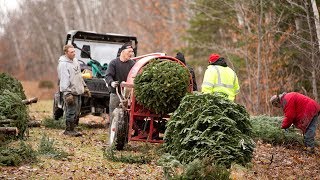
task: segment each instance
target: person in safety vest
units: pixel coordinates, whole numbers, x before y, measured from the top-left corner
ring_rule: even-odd
[[[227,62],[226,64],[225,59],[218,54],[211,54],[209,57],[209,65],[206,70],[204,75],[201,92],[208,93],[213,93],[218,92],[225,93],[228,97],[229,100],[234,101],[236,94],[238,94],[240,89],[238,81],[238,78],[236,74],[232,69],[228,67]]]
[[[285,92],[279,95],[273,95],[270,100],[271,104],[275,107],[282,108],[285,116],[282,122],[281,128],[287,130],[293,124],[297,128],[301,130],[304,136],[305,151],[308,153],[315,153],[315,139],[316,131],[318,123],[318,118],[320,110],[320,105],[314,100],[306,96],[296,92],[292,92],[286,93]]]

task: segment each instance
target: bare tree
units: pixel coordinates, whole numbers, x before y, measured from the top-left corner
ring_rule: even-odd
[[[313,11],[315,27],[316,29],[317,38],[317,42],[319,50],[320,50],[320,24],[319,13],[315,0],[311,0],[312,7]],[[312,84],[314,88],[313,89],[313,94],[314,96],[317,101],[319,100],[318,96],[317,85],[317,77],[316,72],[317,68],[314,68],[312,72]],[[315,57],[314,52],[312,54],[312,60],[314,64],[316,62],[314,61],[318,61],[319,63],[319,59],[316,60]],[[308,25],[310,23],[309,21]],[[311,31],[310,33],[312,33]],[[310,26],[309,27],[310,29]]]
[[[301,54],[303,54],[305,58],[305,63],[297,63],[300,68],[302,72],[307,72],[311,74],[310,80],[312,85],[312,94],[315,99],[318,100],[317,80],[318,72],[319,61],[315,59],[317,53],[320,53],[316,49],[316,43],[314,35],[314,28],[317,32],[317,25],[312,23],[316,21],[317,16],[313,17],[310,13],[311,10],[309,5],[308,0],[298,1],[290,0],[286,0],[291,6],[296,8],[300,10],[300,13],[299,11],[295,13],[296,17],[296,27],[300,33],[291,35],[297,42],[292,42],[296,48],[300,50]],[[302,26],[302,22],[306,22],[307,28],[301,28],[298,26]],[[302,48],[300,44],[306,44],[308,48]],[[308,36],[304,35],[308,33]]]
[[[77,0],[71,1],[65,0],[57,1],[41,0],[43,1],[31,0],[26,1],[22,0],[20,5],[24,5],[19,14],[15,13],[16,20],[6,22],[1,18],[0,30],[2,26],[6,34],[10,34],[9,44],[16,51],[15,56],[11,58],[14,62],[20,66],[21,72],[28,71],[32,71],[35,75],[35,79],[46,78],[54,79],[56,76],[56,70],[57,60],[61,53],[62,46],[65,40],[65,33],[73,29],[92,31],[103,33],[109,32],[114,33],[133,35],[137,36],[140,42],[139,53],[148,53],[158,51],[172,53],[175,48],[179,47],[183,44],[178,37],[185,32],[185,20],[179,21],[185,18],[183,14],[183,1],[175,0],[170,0],[169,4],[166,0],[155,1],[143,0],[139,1],[129,0],[106,0],[102,1],[90,0]],[[5,52],[4,56],[11,56],[10,52]],[[13,20],[14,15],[10,15],[9,19]],[[175,32],[179,29],[179,33]],[[23,27],[22,29],[17,27]]]

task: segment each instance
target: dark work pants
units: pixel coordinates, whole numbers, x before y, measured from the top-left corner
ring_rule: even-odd
[[[306,147],[310,147],[313,148],[315,144],[315,139],[316,131],[318,123],[318,115],[317,115],[315,116],[314,116],[312,120],[306,130],[306,133],[304,135],[304,142]]]
[[[65,102],[66,106],[66,114],[65,112],[66,118],[66,123],[68,122],[72,124],[75,123],[76,118],[79,118],[81,105],[81,97],[78,95],[73,95],[74,100],[74,104],[73,105],[69,105],[66,103]]]

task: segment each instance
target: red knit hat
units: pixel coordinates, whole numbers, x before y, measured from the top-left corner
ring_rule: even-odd
[[[211,54],[209,57],[209,61],[208,59],[209,64],[212,63],[216,62],[220,57],[220,55],[218,54],[213,54],[215,53]]]

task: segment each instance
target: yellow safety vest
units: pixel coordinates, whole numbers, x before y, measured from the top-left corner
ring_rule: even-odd
[[[237,76],[235,72],[230,68],[217,65],[209,65],[205,73],[202,86],[202,92],[207,93],[222,92],[228,95],[228,99],[232,101],[234,101],[236,94],[238,94],[240,89]]]

